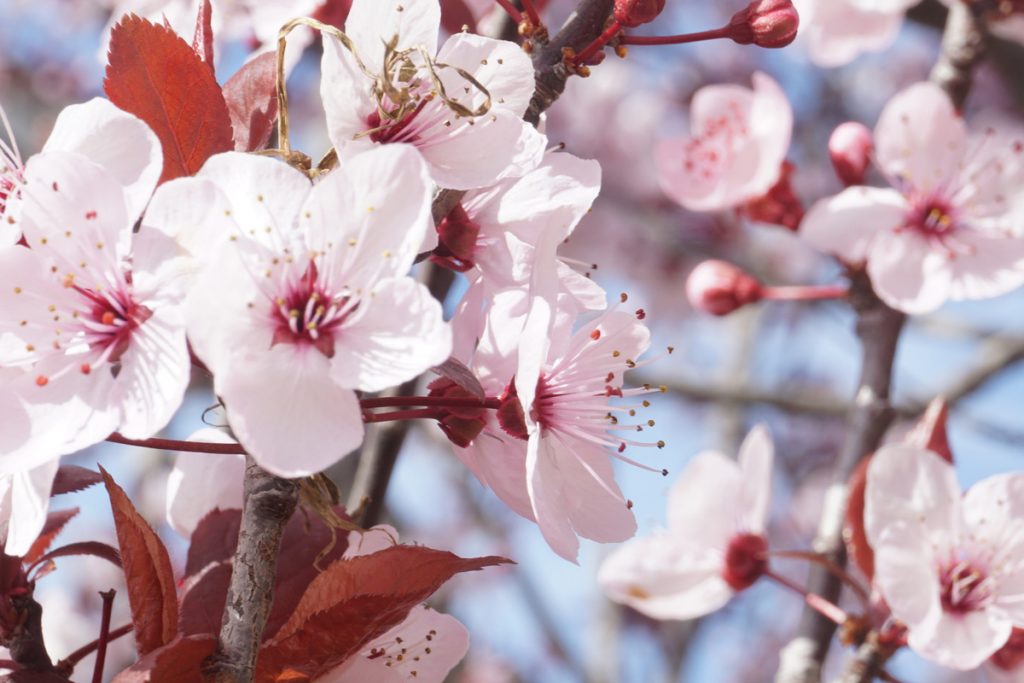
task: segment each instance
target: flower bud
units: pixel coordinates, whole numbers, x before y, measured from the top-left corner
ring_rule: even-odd
[[[691,272],[686,285],[687,298],[694,308],[713,315],[724,316],[750,303],[758,301],[762,298],[761,285],[754,277],[729,263],[717,260],[709,260],[701,263]]]
[[[850,121],[839,125],[833,132],[829,140],[828,147],[831,160],[836,173],[840,180],[847,186],[860,185],[864,183],[873,150],[873,139],[871,131],[862,124]]]
[[[614,16],[617,22],[624,27],[630,28],[651,22],[664,10],[665,0],[615,0],[614,9]]]
[[[740,44],[753,44],[767,48],[780,48],[792,43],[796,36],[799,25],[799,16],[791,0],[755,0],[745,8],[733,16],[729,25],[729,38]]]
[[[731,538],[726,550],[724,566],[721,577],[729,587],[736,591],[742,591],[754,584],[768,569],[768,543],[762,535],[749,533],[740,533]]]
[[[442,415],[438,420],[439,426],[449,440],[457,446],[463,448],[468,447],[481,433],[487,422],[487,410],[482,407],[448,408],[442,409]],[[456,398],[473,398],[473,395],[446,377],[442,377],[435,380],[428,385],[428,396],[433,397]]]

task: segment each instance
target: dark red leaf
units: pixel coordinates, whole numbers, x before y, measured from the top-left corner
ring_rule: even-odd
[[[233,557],[237,544],[241,520],[241,510],[235,509],[222,510],[216,508],[200,520],[192,534],[185,567],[185,576],[190,577],[198,573],[210,564],[228,561]]]
[[[455,574],[509,562],[506,558],[492,557],[464,559],[447,552],[416,546],[396,546],[371,554],[335,562],[313,580],[289,619],[261,649],[255,680],[259,683],[270,683],[287,671],[291,674],[305,674],[313,679],[341,663],[375,638],[401,622],[411,609],[425,600]]]
[[[208,634],[215,634],[219,631],[232,572],[232,565],[229,561],[211,564],[201,571],[186,579],[182,587],[182,594],[179,612],[179,631],[185,635]]]
[[[938,397],[931,402],[921,419],[904,439],[906,443],[935,452],[948,462],[953,464],[953,458],[947,434],[948,407],[943,397]]]
[[[228,80],[223,89],[223,94],[229,111],[234,137],[234,150],[239,151],[254,151],[264,149],[267,145],[277,118],[276,73],[276,53],[269,52],[252,59]]]
[[[46,551],[68,522],[78,514],[79,508],[49,512],[43,528],[40,534],[24,557],[24,562],[29,565],[34,564]]]
[[[290,616],[310,583],[319,573],[318,567],[326,567],[343,555],[347,547],[348,533],[343,530],[333,530],[317,515],[300,511],[290,519],[284,530],[279,554],[274,601],[265,631],[265,637],[271,637]],[[237,544],[241,514],[239,510],[215,510],[201,520],[193,533],[185,570],[186,576],[198,580],[186,582],[182,603],[182,631],[188,633],[210,632],[202,630],[208,607],[196,603],[201,599],[223,608],[227,592],[227,579],[230,575],[230,562]],[[207,576],[210,565],[227,567]],[[345,520],[344,510],[339,506],[334,511]],[[209,609],[216,612],[219,627],[219,610],[215,607]],[[187,619],[190,627],[183,626]]]
[[[192,47],[194,51],[209,67],[212,74],[214,71],[214,39],[212,27],[212,6],[209,0],[201,0],[199,7]]]
[[[175,583],[167,550],[154,531],[136,510],[128,497],[104,469],[100,468],[111,503],[130,604],[137,648],[141,656],[147,654],[171,641],[176,636],[178,615]]]
[[[164,164],[160,182],[194,174],[211,155],[233,149],[233,137],[230,118],[224,98],[211,70],[188,44],[172,31],[130,14],[112,29],[104,89],[113,104],[147,122],[159,139],[163,150]]]
[[[51,491],[52,496],[81,491],[101,482],[102,478],[100,474],[90,469],[73,465],[61,465],[55,477]]]
[[[68,544],[55,549],[41,556],[37,561],[40,563],[61,557],[89,555],[105,559],[117,566],[122,566],[120,555],[117,549],[105,543],[94,541],[87,541]]]
[[[112,683],[200,683],[204,680],[200,672],[201,663],[215,650],[216,640],[213,636],[178,636],[172,642],[145,655],[132,666],[120,672],[112,679]]]
[[[433,372],[449,379],[480,400],[486,399],[486,393],[473,371],[460,361],[454,357],[450,357],[440,365],[430,368]]]

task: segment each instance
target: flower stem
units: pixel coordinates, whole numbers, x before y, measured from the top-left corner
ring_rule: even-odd
[[[643,36],[623,35],[620,39],[620,45],[661,45],[682,44],[730,37],[729,27],[722,28],[686,34],[681,34],[666,36]]]
[[[423,409],[413,409],[387,412],[385,413],[364,413],[363,418],[365,423],[375,423],[408,419],[437,419],[443,416],[441,412],[435,408],[425,408]]]
[[[221,454],[245,454],[244,450],[238,443],[217,443],[157,438],[152,438],[135,440],[127,438],[120,434],[115,432],[105,439],[109,442],[132,446],[174,451]]]
[[[497,4],[505,11],[507,12],[516,24],[522,23],[522,14],[519,9],[515,7],[513,3],[509,0],[496,0]]]
[[[783,576],[769,570],[765,572],[766,576],[782,586],[803,597],[806,604],[838,625],[842,625],[848,619],[848,615],[840,607],[816,594],[807,591],[802,587]]]
[[[769,556],[791,559],[802,559],[822,566],[853,590],[865,607],[869,606],[870,600],[868,593],[862,585],[847,572],[826,556],[820,553],[805,551],[771,551]]]
[[[98,649],[100,645],[100,639],[97,639],[73,652],[58,663],[57,668],[63,671],[71,671],[75,665],[90,654]],[[106,643],[110,643],[127,634],[132,633],[133,629],[133,624],[129,623],[108,632],[106,638]]]
[[[470,408],[477,407],[495,409],[500,407],[500,399],[491,397],[481,400],[474,398],[461,398],[434,396],[387,396],[369,399],[361,399],[360,404],[363,410],[388,407],[420,406],[441,407]]]
[[[93,672],[92,683],[102,683],[104,666],[108,643],[110,639],[110,624],[114,598],[116,594],[116,590],[112,589],[108,591],[101,591],[100,595],[103,601],[100,631],[97,641],[96,658]]]
[[[613,38],[622,30],[621,24],[617,21],[613,21],[598,37],[572,58],[573,64],[584,64],[609,42]]]
[[[762,299],[798,301],[804,301],[838,299],[845,299],[849,294],[849,287],[845,285],[825,285],[821,286],[794,286],[772,287],[761,287]]]

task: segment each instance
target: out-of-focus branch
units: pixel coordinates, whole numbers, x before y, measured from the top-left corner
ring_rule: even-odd
[[[204,678],[215,683],[248,683],[252,681],[260,643],[273,600],[278,557],[283,529],[297,506],[299,493],[297,481],[273,476],[259,467],[251,457],[247,455],[244,485],[244,498],[241,524],[226,603],[216,650],[203,664]]]
[[[54,666],[46,648],[42,630],[42,608],[30,592],[24,595],[10,597],[10,608],[20,623],[11,629],[3,643],[9,650],[11,660],[21,666],[21,670],[42,673],[54,671]]]
[[[848,417],[848,432],[836,462],[831,485],[827,495],[818,531],[812,548],[840,567],[845,566],[846,556],[842,533],[848,491],[847,481],[861,459],[877,448],[894,414],[889,399],[893,366],[898,339],[906,317],[878,300],[865,274],[854,276],[851,285],[850,301],[857,315],[857,334],[862,344],[862,368],[857,392]],[[835,631],[835,624],[811,609],[805,608],[795,638],[783,649],[776,679],[777,683],[816,683],[821,679],[822,665]],[[816,565],[811,568],[807,589],[809,593],[814,593],[833,603],[837,603],[842,586],[840,580],[824,567]]]

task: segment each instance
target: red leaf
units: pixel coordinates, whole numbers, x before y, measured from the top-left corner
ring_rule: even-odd
[[[192,48],[195,53],[208,65],[212,74],[214,71],[214,39],[212,27],[212,7],[209,0],[201,0],[199,7]]]
[[[321,6],[314,12],[313,17],[323,23],[343,29],[348,15],[351,8],[352,0],[325,0]]]
[[[61,465],[56,474],[51,491],[52,496],[81,491],[101,482],[102,478],[100,474],[90,469],[73,465]]]
[[[253,151],[264,149],[268,142],[277,118],[276,73],[276,53],[268,52],[250,61],[228,80],[223,89],[223,94],[229,111],[234,137],[234,150],[239,151]]]
[[[87,541],[68,544],[55,549],[38,558],[38,564],[60,557],[79,556],[88,555],[105,559],[118,567],[122,566],[120,555],[117,549],[105,543],[94,541]]]
[[[182,599],[180,631],[187,633],[214,632],[219,626],[231,571],[231,562],[237,543],[241,514],[239,510],[215,510],[201,520],[193,533],[185,573],[190,579],[185,586]],[[293,515],[284,529],[278,563],[274,600],[264,635],[268,639],[287,621],[309,585],[319,573],[317,566],[326,567],[343,555],[347,547],[348,534],[343,530],[333,530],[321,519],[312,513],[300,514]],[[214,614],[216,620],[213,630],[207,630]],[[334,511],[346,520],[343,509],[339,507]],[[210,566],[219,567],[211,573]]]
[[[160,182],[194,174],[211,155],[233,149],[233,136],[227,105],[211,70],[188,44],[172,31],[130,14],[112,29],[104,89],[110,100],[120,108],[137,116],[149,125],[161,142],[164,164]]]
[[[432,372],[447,378],[464,389],[472,395],[482,401],[486,398],[486,393],[473,371],[460,361],[454,357],[450,357],[440,365],[430,368]]]
[[[499,557],[464,559],[447,552],[416,546],[395,546],[373,554],[337,561],[312,581],[292,615],[275,636],[261,648],[255,680],[259,683],[270,683],[287,671],[290,675],[305,674],[313,679],[343,662],[375,638],[401,622],[412,608],[425,600],[455,574],[509,562]]]
[[[112,683],[202,683],[203,679],[200,668],[204,660],[213,653],[216,645],[216,638],[209,636],[178,636],[172,642],[149,653],[140,659],[132,666],[120,672],[112,679]]]
[[[210,564],[231,560],[236,549],[241,521],[241,510],[235,509],[222,510],[215,509],[200,520],[192,534],[185,567],[185,576],[190,577],[198,573]]]
[[[185,635],[204,634],[216,634],[220,628],[232,571],[232,565],[229,561],[211,564],[197,574],[186,579],[183,586],[180,608],[179,631]]]
[[[905,443],[932,451],[953,465],[953,458],[947,434],[948,407],[943,397],[938,397],[931,402],[921,419],[904,439]]]
[[[463,26],[468,26],[470,31],[476,31],[476,21],[473,13],[463,0],[443,0],[441,4],[441,23],[446,32],[453,34],[460,32]]]
[[[139,514],[124,491],[118,486],[106,471],[100,468],[111,503],[130,604],[137,648],[140,655],[144,655],[171,641],[176,636],[178,615],[175,583],[167,550],[154,531]]]
[[[24,557],[24,562],[29,565],[35,564],[46,551],[68,522],[78,514],[79,508],[73,508],[68,510],[53,511],[48,513],[46,521],[40,534]]]

